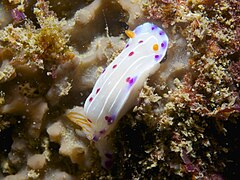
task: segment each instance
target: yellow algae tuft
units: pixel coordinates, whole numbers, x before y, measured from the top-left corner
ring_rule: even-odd
[[[8,48],[13,54],[13,65],[15,63],[25,64],[30,66],[34,65],[44,69],[47,64],[60,64],[73,59],[74,55],[71,48],[68,44],[69,40],[69,35],[64,32],[63,28],[66,23],[65,20],[59,21],[53,12],[48,9],[48,3],[43,1],[39,1],[34,9],[34,12],[36,16],[38,25],[40,26],[40,28],[36,27],[31,21],[26,20],[22,27],[15,27],[11,24],[6,27],[2,30],[0,30],[0,41],[4,44],[4,48]],[[43,63],[40,62],[43,61]]]

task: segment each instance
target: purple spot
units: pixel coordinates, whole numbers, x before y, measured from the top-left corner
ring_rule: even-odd
[[[154,57],[156,61],[159,61],[162,57],[162,55],[155,55],[155,57]]]
[[[91,96],[89,99],[89,102],[92,102],[93,98]]]
[[[95,135],[94,134],[93,141],[98,141],[99,138]]]
[[[26,17],[24,13],[20,11],[16,8],[14,8],[11,12],[12,17],[14,21],[18,23],[25,19]]]
[[[113,155],[110,153],[106,153],[105,155],[108,159],[112,159]]]
[[[129,80],[129,84],[133,84],[135,82],[135,78],[134,80],[133,78]]]
[[[167,44],[166,40],[165,42],[164,40],[161,44],[162,49],[163,48],[166,48]]]
[[[164,35],[165,34],[164,31],[160,31],[159,34],[160,35]]]
[[[136,76],[132,78],[127,78],[126,80],[128,83],[130,88],[133,84],[134,84],[137,78],[137,76]]]
[[[106,68],[104,68],[102,72],[102,74],[105,72]]]
[[[139,44],[143,42],[143,40],[141,40],[138,42]]]
[[[129,45],[128,43],[125,47],[125,48],[129,47]]]
[[[113,65],[112,69],[113,67],[113,69],[117,67],[116,63],[115,65]]]
[[[105,116],[105,119],[108,123],[108,125],[112,124],[114,122],[115,118],[114,114],[113,116]]]
[[[155,25],[154,26],[153,25],[151,29],[154,30],[158,27]]]
[[[107,131],[104,129],[98,132],[101,134],[103,134]]]
[[[109,161],[105,161],[105,166],[108,170],[109,169],[112,167],[113,163],[111,160],[107,160]]]

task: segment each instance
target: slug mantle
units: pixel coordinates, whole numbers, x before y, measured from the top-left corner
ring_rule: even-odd
[[[84,132],[89,140],[97,141],[103,138],[113,130],[119,120],[129,109],[133,107],[140,91],[146,79],[152,74],[157,71],[160,66],[160,64],[166,53],[168,46],[168,38],[166,34],[162,29],[151,23],[145,23],[137,27],[136,27],[134,31],[127,30],[126,33],[130,38],[125,48],[108,67],[104,69],[93,88],[92,92],[86,100],[83,111],[81,112],[68,111],[67,116],[70,120],[82,127],[83,132]]]

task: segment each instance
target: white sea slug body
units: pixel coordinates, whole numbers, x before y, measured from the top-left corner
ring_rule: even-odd
[[[116,125],[118,120],[131,108],[136,104],[136,100],[143,85],[148,76],[152,74],[159,69],[161,60],[164,58],[168,47],[168,38],[166,34],[162,29],[151,23],[144,23],[136,28],[134,31],[127,31],[126,33],[130,38],[124,50],[118,55],[114,61],[112,61],[102,73],[98,79],[91,93],[84,104],[84,114],[79,116],[75,113],[67,115],[73,121],[79,121],[79,125],[82,127],[88,138],[97,141],[109,134]]]

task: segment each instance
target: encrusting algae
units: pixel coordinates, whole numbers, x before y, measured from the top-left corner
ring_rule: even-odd
[[[152,95],[140,97],[140,105],[135,108],[135,115],[131,117],[132,121],[137,124],[132,125],[132,129],[136,129],[142,126],[146,127],[146,123],[154,122],[157,127],[149,134],[141,133],[142,141],[142,152],[131,145],[136,137],[131,140],[127,134],[119,141],[123,142],[118,148],[129,146],[130,149],[122,148],[123,153],[119,158],[124,165],[120,172],[127,172],[123,175],[127,177],[133,176],[136,177],[163,177],[208,178],[216,178],[233,177],[237,174],[239,156],[235,154],[237,149],[239,149],[239,135],[237,134],[239,127],[239,91],[237,81],[238,76],[232,65],[239,61],[239,10],[240,4],[236,1],[151,1],[145,6],[146,12],[150,19],[161,20],[164,27],[169,27],[173,33],[180,33],[187,41],[188,50],[191,54],[189,61],[189,70],[185,74],[182,80],[174,79],[175,88],[173,90],[166,87],[164,91],[156,89],[155,92],[160,92],[157,103],[151,100]],[[145,139],[149,140],[149,136],[154,139],[153,144],[149,145]],[[141,92],[146,93],[145,88]],[[129,172],[135,172],[129,176]],[[140,124],[139,119],[144,121]],[[127,167],[130,171],[125,171]],[[127,118],[123,121],[128,122]],[[131,167],[127,166],[131,163]]]
[[[1,154],[0,178],[10,179],[14,178],[23,179],[57,179],[61,177],[68,179],[90,179],[95,178],[110,179],[114,178],[131,179],[135,178],[172,179],[232,179],[239,176],[240,127],[239,122],[240,109],[239,88],[240,52],[240,3],[235,0],[168,0],[128,1],[120,0],[113,3],[104,0],[84,1],[85,6],[76,12],[73,18],[59,20],[56,14],[49,9],[52,1],[39,0],[35,3],[23,1],[5,1],[0,6],[12,12],[12,23],[1,27],[0,34],[0,143]],[[99,69],[103,69],[124,47],[126,38],[123,34],[127,23],[132,29],[147,20],[162,27],[169,37],[169,48],[165,60],[161,65],[160,70],[146,81],[139,95],[137,105],[123,117],[109,137],[113,142],[113,167],[108,171],[101,167],[101,162],[94,144],[85,137],[80,127],[69,121],[65,115],[66,110],[74,107],[83,105],[93,86],[99,73]],[[107,19],[113,16],[111,11],[104,11],[105,20],[102,25],[98,18],[102,14],[101,7],[111,6],[117,3],[116,10],[128,15],[129,19],[120,17],[119,24],[123,24],[122,30],[113,38],[111,28],[116,29],[117,24],[108,24]],[[79,40],[84,39],[80,44],[86,47],[78,46],[74,39],[77,34]],[[85,27],[96,34],[88,34],[84,37]],[[106,25],[108,35],[100,34],[106,30],[101,27]],[[32,11],[33,15],[29,14],[30,4],[34,4]],[[87,12],[82,18],[77,17],[83,12]],[[88,9],[96,4],[94,11]],[[88,46],[82,42],[91,42]],[[139,12],[133,13],[133,9]],[[96,27],[97,22],[101,25]]]

